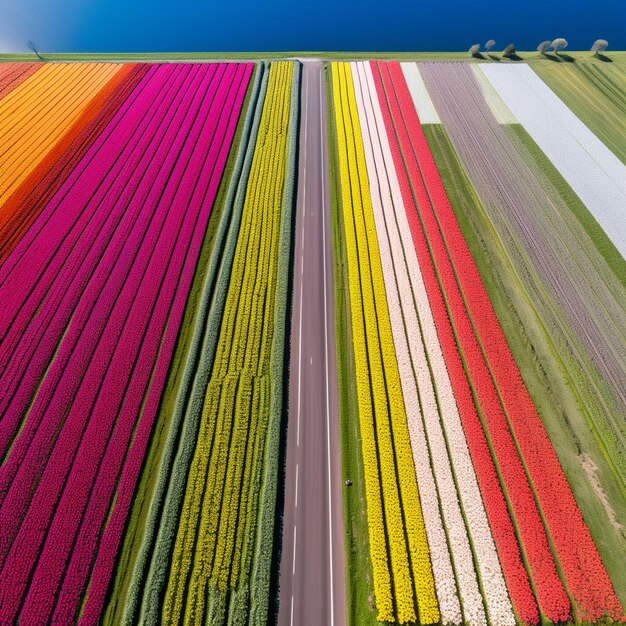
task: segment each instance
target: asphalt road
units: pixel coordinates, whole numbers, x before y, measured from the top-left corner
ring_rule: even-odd
[[[280,568],[279,626],[345,626],[345,585],[342,490],[340,460],[337,382],[335,348],[330,206],[326,125],[326,104],[322,62],[303,60],[299,167],[292,320],[289,407],[282,555]]]

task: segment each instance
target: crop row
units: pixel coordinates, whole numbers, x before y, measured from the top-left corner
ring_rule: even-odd
[[[388,89],[397,95],[392,111],[396,128],[404,127],[403,153],[416,155],[409,161],[409,175],[418,211],[412,230],[414,238],[419,235],[416,248],[421,256],[431,255],[441,286],[436,288],[443,292],[462,356],[483,417],[488,426],[487,432],[496,454],[499,470],[505,481],[505,488],[511,503],[530,565],[541,611],[555,622],[567,618],[569,603],[561,585],[531,489],[525,477],[524,470],[507,427],[497,393],[484,362],[480,346],[473,332],[472,321],[465,310],[465,300],[456,281],[455,267],[448,255],[448,250],[453,250],[452,244],[448,248],[439,227],[443,220],[439,205],[444,203],[445,193],[442,187],[434,187],[436,194],[425,186],[428,180],[435,186],[438,174],[433,162],[430,166],[428,148],[420,133],[419,125],[411,123],[414,110],[408,93],[403,94],[401,73],[397,70],[394,83],[391,74],[394,66],[381,72],[387,79]]]
[[[118,64],[63,64],[46,66],[31,76],[0,101],[0,165],[3,175],[0,185],[0,207],[11,194],[70,127],[83,111],[88,108],[90,101],[124,66]]]
[[[0,67],[0,100],[26,80],[41,67],[39,63],[3,63]]]
[[[430,551],[436,590],[443,624],[458,624],[463,621],[450,552],[457,556],[463,551],[465,559],[459,566],[473,574],[472,559],[455,491],[444,443],[437,448],[427,442],[425,422],[432,418],[436,420],[435,428],[439,427],[439,417],[426,356],[421,338],[421,328],[411,299],[415,296],[406,266],[412,262],[404,254],[403,245],[399,238],[396,206],[405,211],[398,196],[399,189],[393,168],[387,169],[385,160],[389,146],[385,133],[379,134],[379,108],[375,92],[371,92],[371,73],[367,64],[351,64],[358,105],[372,200],[391,322],[420,497]],[[445,528],[441,518],[451,510],[459,527]],[[441,465],[448,473],[436,482],[432,467],[433,461],[436,466]],[[439,493],[443,493],[450,498],[442,501],[443,507],[439,506]],[[479,592],[474,574],[472,591]],[[454,544],[449,543],[449,536],[455,536]]]
[[[73,622],[81,605],[84,621],[98,621],[168,369],[204,232],[231,142],[245,88],[239,89],[251,67],[233,65],[191,66],[153,66],[73,170],[2,267],[2,290],[21,289],[22,298],[9,298],[1,351],[8,359],[7,376],[29,355],[24,377],[27,389],[9,396],[3,421],[6,461],[2,469],[2,500],[0,516],[3,520],[0,612],[3,621],[12,621],[18,612],[27,621]],[[15,341],[12,352],[5,344]]]
[[[499,231],[517,272],[524,277],[525,286],[562,358],[569,377],[576,381],[577,392],[581,393],[599,436],[614,466],[623,473],[625,459],[623,454],[626,375],[625,316],[626,301],[616,268],[610,268],[583,225],[594,223],[593,229],[606,239],[606,246],[612,246],[581,200],[561,195],[545,175],[546,167],[527,158],[525,146],[518,139],[532,143],[531,137],[518,125],[516,135],[495,122],[482,102],[475,95],[478,89],[469,73],[457,70],[447,73],[445,83],[430,79],[430,85],[442,111],[450,136],[463,160],[468,163],[468,170],[478,192]],[[589,191],[608,189],[602,177],[595,175]],[[524,117],[537,117],[529,111],[536,105],[523,103]],[[453,102],[461,97],[467,106],[458,107]],[[481,69],[480,73],[490,88],[494,89]],[[610,203],[603,201],[602,206],[608,210]],[[573,210],[579,219],[570,220]],[[560,135],[570,135],[565,128]],[[540,130],[534,121],[534,131]]]
[[[348,259],[349,286],[359,414],[364,462],[370,546],[374,578],[374,589],[379,618],[383,621],[415,621],[418,612],[422,623],[436,623],[440,618],[424,523],[419,499],[400,380],[386,298],[381,260],[376,241],[376,230],[369,189],[363,143],[359,125],[356,98],[349,64],[332,64],[334,109],[337,125],[342,207]]]
[[[517,615],[532,623],[536,623],[538,616],[536,606],[520,556],[520,552],[497,475],[474,403],[471,390],[455,340],[455,332],[450,323],[446,303],[450,296],[442,291],[436,272],[439,266],[431,257],[428,239],[423,230],[421,214],[432,208],[430,198],[425,188],[416,153],[413,148],[408,131],[410,124],[416,124],[416,116],[411,114],[413,108],[406,99],[408,92],[404,93],[404,112],[397,96],[403,86],[397,73],[395,86],[387,64],[379,64],[374,73],[388,134],[391,138],[397,133],[398,140],[392,142],[392,151],[406,209],[406,213],[433,314],[438,336],[474,466],[509,591]]]
[[[569,217],[554,221],[554,209],[548,197],[513,147],[500,153],[504,158],[493,158],[490,146],[506,145],[506,137],[499,126],[481,112],[473,96],[463,110],[451,117],[461,72],[447,68],[441,72],[425,65],[423,72],[428,86],[462,153],[468,155],[461,137],[474,138],[471,171],[484,170],[477,183],[484,190],[486,172],[495,196],[508,220],[519,221],[520,227],[510,239],[517,245],[523,245],[532,255],[543,276],[580,338],[593,337],[592,349],[603,355],[598,362],[609,361],[624,348],[619,345],[619,332],[612,317],[622,315],[617,305],[609,316],[596,303],[608,306],[612,299],[596,269],[585,258],[593,259],[593,246],[580,247],[572,233],[573,225],[563,228]],[[597,619],[605,613],[615,616],[621,612],[610,581],[542,423],[524,385],[491,306],[485,308],[489,301],[475,266],[472,273],[464,264],[458,278],[466,283],[462,290],[475,294],[468,304],[476,303],[476,311],[471,313],[490,374],[495,382],[504,416],[501,422],[501,432],[509,431],[510,451],[517,447],[548,534],[562,579],[571,598],[575,614],[586,619]],[[610,375],[618,379],[622,376],[620,360],[616,359]],[[583,573],[594,569],[593,582],[585,583]],[[471,81],[462,80],[468,92],[476,91]],[[537,450],[546,447],[541,462],[536,458]],[[486,158],[482,144],[487,142],[489,154]],[[566,217],[569,213],[568,209],[556,204]],[[597,299],[588,297],[590,291],[595,293]],[[569,532],[569,542],[562,540]],[[586,280],[589,289],[581,288]],[[470,254],[462,249],[458,254]]]
[[[574,615],[582,619],[621,618],[621,608],[557,458],[511,354],[480,277],[451,208],[417,116],[415,98],[398,63],[332,64],[333,103],[338,135],[338,158],[347,260],[357,397],[362,441],[369,536],[375,598],[379,621],[411,620],[408,591],[397,583],[408,575],[397,558],[412,548],[393,523],[407,524],[402,515],[401,457],[388,456],[392,439],[381,425],[384,408],[395,439],[402,419],[408,425],[415,472],[430,551],[442,622],[495,623],[538,623],[541,616],[559,623]],[[434,81],[439,68],[425,67],[425,84]],[[426,624],[418,594],[418,620]],[[393,414],[395,400],[404,411]],[[384,481],[391,474],[396,484]]]
[[[248,179],[266,90],[268,73],[265,64],[258,64],[255,71],[255,77],[245,118],[242,126],[241,140],[224,202],[224,207],[215,239],[215,243],[204,279],[188,357],[185,363],[181,382],[177,389],[162,457],[156,469],[158,473],[148,507],[146,522],[141,527],[140,546],[135,559],[121,613],[122,623],[132,623],[136,620],[153,623],[160,619],[162,590],[166,583],[187,478],[197,440],[199,425],[205,404],[208,383],[213,363],[237,240]],[[132,549],[133,537],[126,537],[125,552]],[[124,585],[124,574],[119,571],[116,585]],[[120,599],[114,596],[113,603]]]
[[[88,106],[4,202],[0,216],[0,263],[3,263],[70,173],[75,164],[79,162],[94,141],[106,127],[149,69],[147,65],[124,65],[91,100]]]
[[[493,68],[486,65],[482,70],[507,105],[591,212],[622,255],[626,256],[626,229],[623,224],[623,208],[626,201],[626,165],[601,141],[589,129],[549,88],[528,65],[503,68]]]

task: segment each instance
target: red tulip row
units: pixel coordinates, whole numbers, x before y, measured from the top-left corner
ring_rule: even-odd
[[[4,63],[0,65],[0,98],[2,98],[26,80],[42,66],[38,63]]]
[[[34,360],[47,366],[22,430],[12,442],[8,459],[1,471],[0,622],[12,622],[18,614],[25,623],[74,621],[88,588],[82,619],[90,623],[98,622],[111,572],[165,381],[211,207],[220,181],[252,66],[227,64],[206,66],[154,66],[103,134],[103,140],[92,147],[28,234],[28,255],[18,247],[3,269],[0,293],[19,284],[25,305],[12,313],[14,323],[34,305],[28,298],[40,293],[37,311],[50,324],[42,330],[27,319],[16,352],[31,350]],[[30,275],[25,267],[34,247],[48,261]],[[72,220],[87,222],[78,231],[71,228]],[[89,231],[89,226],[99,217],[106,222]],[[107,191],[94,203],[100,187]],[[85,263],[92,274],[82,276]]]
[[[417,202],[419,218],[414,213],[412,224],[416,245],[425,263],[432,257],[447,304],[447,315],[440,303],[437,319],[440,326],[450,316],[495,457],[513,512],[541,611],[553,621],[566,620],[569,613],[569,602],[558,575],[531,486],[544,519],[566,585],[580,619],[595,620],[605,615],[619,620],[623,613],[599,554],[565,477],[553,447],[522,380],[475,264],[458,225],[424,136],[399,64],[381,64],[380,70]],[[533,617],[531,597],[522,581],[519,553],[509,528],[508,551],[503,536],[497,540],[502,564],[511,559],[510,549],[516,555],[515,577],[506,575],[517,612]],[[472,453],[475,465],[490,465],[476,414],[470,409],[471,403],[467,390],[460,396],[460,385],[456,392],[464,409],[464,424],[472,443]],[[492,468],[480,471],[482,484],[491,473],[490,486],[484,493],[495,536],[499,535],[503,519],[507,516],[497,491]],[[441,292],[431,272],[429,297],[436,301]],[[448,330],[445,351],[452,355],[452,339]],[[453,360],[448,360],[448,368],[455,370]],[[457,362],[458,379],[463,379]]]

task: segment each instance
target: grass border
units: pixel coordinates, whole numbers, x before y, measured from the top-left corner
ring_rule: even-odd
[[[325,60],[364,60],[375,59],[441,61],[490,62],[547,64],[564,63],[568,66],[577,63],[608,65],[615,63],[621,66],[626,65],[626,51],[610,51],[598,58],[588,51],[570,51],[556,55],[552,53],[542,55],[535,51],[519,51],[514,59],[504,59],[499,51],[478,57],[471,57],[467,51],[247,51],[220,51],[216,52],[94,52],[78,53],[62,52],[40,53],[44,62],[79,62],[83,61],[106,62],[191,62],[223,60],[293,60],[297,58],[315,58]],[[0,53],[0,63],[13,62],[42,62],[34,53]]]

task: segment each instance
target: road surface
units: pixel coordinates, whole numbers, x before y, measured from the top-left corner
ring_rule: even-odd
[[[326,124],[326,103],[322,62],[303,60],[299,167],[294,268],[289,404],[282,556],[280,565],[279,626],[345,626],[345,586],[342,491],[340,456],[332,267]]]

